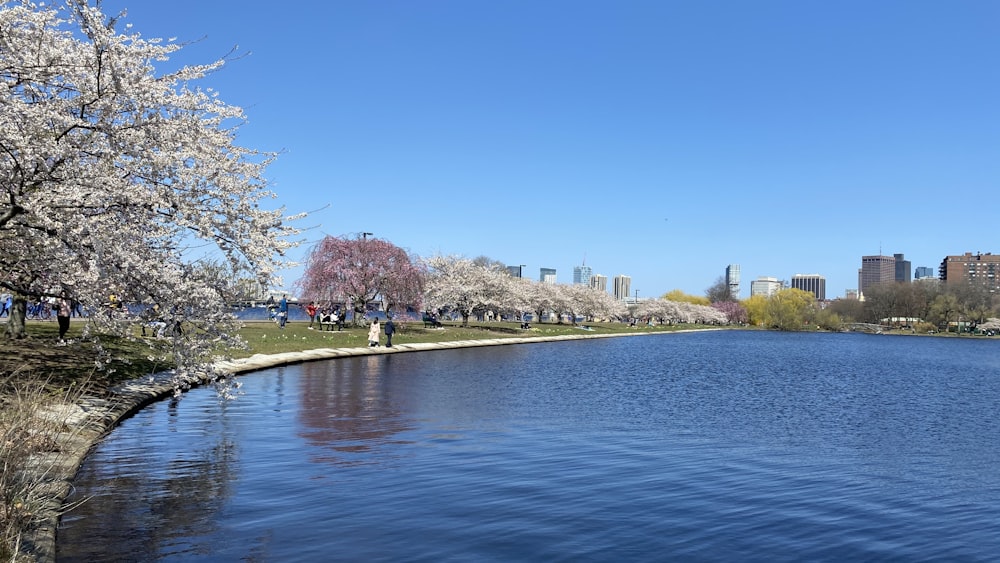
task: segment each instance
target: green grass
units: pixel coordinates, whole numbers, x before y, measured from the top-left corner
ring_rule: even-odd
[[[85,384],[94,388],[107,387],[116,383],[173,367],[169,364],[151,360],[150,346],[163,346],[166,342],[150,338],[134,340],[107,336],[101,336],[102,345],[113,358],[108,370],[95,370],[97,355],[91,343],[81,340],[83,321],[74,319],[67,337],[71,342],[65,346],[57,346],[57,327],[55,322],[29,321],[27,325],[28,338],[16,341],[0,338],[0,354],[5,360],[0,367],[0,394],[3,381],[30,379],[46,381],[49,389],[56,393]],[[647,327],[639,326],[632,328],[619,323],[587,323],[594,330],[586,331],[572,325],[543,323],[533,324],[531,329],[521,330],[518,323],[509,322],[478,323],[473,321],[467,328],[458,323],[445,322],[441,329],[427,329],[418,321],[406,323],[398,322],[393,344],[423,343],[521,337],[666,332],[693,327],[692,325]],[[249,349],[228,351],[234,357],[239,358],[257,354],[272,354],[324,348],[367,347],[367,327],[347,327],[342,331],[308,330],[308,322],[289,322],[283,331],[275,323],[267,321],[251,321],[239,333],[249,344]],[[386,337],[383,333],[379,338],[384,346]],[[139,329],[135,328],[134,335],[139,336]]]
[[[586,331],[568,324],[533,324],[531,329],[521,330],[516,322],[470,323],[469,327],[462,327],[460,323],[445,322],[441,329],[425,329],[421,321],[406,323],[396,323],[397,332],[393,337],[394,344],[425,343],[502,338],[600,334],[626,334],[656,332],[668,332],[691,327],[693,325],[648,327],[644,326],[631,328],[619,323],[585,323],[594,330]],[[278,328],[275,323],[267,321],[248,322],[240,333],[250,346],[250,350],[234,352],[234,357],[243,357],[255,354],[272,354],[322,348],[367,347],[368,327],[346,327],[342,332],[309,330],[307,322],[290,322],[283,331]],[[386,338],[384,332],[379,339],[385,345]]]
[[[58,327],[54,321],[27,321],[28,338],[14,341],[0,336],[0,357],[4,358],[0,365],[0,395],[7,391],[7,384],[28,379],[45,382],[45,386],[53,393],[60,393],[84,385],[100,388],[172,367],[168,364],[151,360],[151,345],[161,347],[163,343],[106,336],[101,337],[101,344],[112,360],[102,369],[96,369],[99,356],[92,342],[81,339],[84,322],[75,318],[67,335],[68,345],[58,345]]]

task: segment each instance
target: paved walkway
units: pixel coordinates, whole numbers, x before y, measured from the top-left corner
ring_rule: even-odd
[[[90,449],[121,421],[149,404],[174,393],[175,381],[172,372],[164,372],[124,383],[112,389],[111,398],[84,397],[75,404],[58,406],[40,415],[61,423],[66,430],[57,437],[58,451],[39,456],[34,466],[40,474],[40,479],[52,500],[43,508],[44,520],[24,538],[21,552],[34,557],[35,561],[47,563],[55,561],[56,532],[63,503],[71,491],[73,478]],[[397,344],[390,348],[326,348],[269,355],[257,355],[217,364],[217,368],[226,374],[235,375],[279,366],[341,357],[391,354],[459,348],[538,343],[556,341],[672,333],[587,334],[455,341],[436,343]],[[188,388],[204,384],[209,382],[192,376],[181,384]]]

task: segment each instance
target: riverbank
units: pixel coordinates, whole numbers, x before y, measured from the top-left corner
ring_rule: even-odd
[[[34,455],[27,466],[35,492],[42,492],[40,505],[31,508],[33,524],[21,538],[16,548],[20,558],[30,561],[49,562],[55,560],[56,533],[60,516],[65,509],[63,503],[70,491],[76,471],[92,447],[121,421],[151,403],[174,394],[176,380],[169,371],[116,383],[98,394],[83,391],[66,401],[49,404],[34,414],[48,429],[45,438],[48,447]],[[283,351],[276,351],[309,344],[312,338],[343,338],[345,345],[352,337],[349,330],[338,336],[308,334],[301,336],[294,331],[276,333],[277,329],[272,325],[255,327],[261,340],[270,335],[272,343],[265,347],[274,353],[259,353],[219,363],[217,367],[223,373],[235,375],[284,365],[349,356],[394,354],[460,348],[522,344],[626,336],[638,336],[705,329],[682,329],[671,327],[616,330],[606,332],[565,326],[548,328],[552,333],[544,333],[545,327],[529,333],[502,332],[492,336],[488,330],[453,327],[449,334],[480,337],[448,340],[449,330],[430,332],[423,337],[434,341],[416,342],[416,330],[400,339],[391,347],[370,348],[362,344]],[[208,381],[190,378],[182,383],[187,387],[202,385]]]

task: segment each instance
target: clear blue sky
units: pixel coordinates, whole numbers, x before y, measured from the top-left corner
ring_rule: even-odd
[[[436,253],[491,257],[538,275],[538,267],[557,268],[559,282],[571,282],[573,267],[585,260],[597,274],[628,274],[642,298],[676,289],[700,295],[733,263],[741,264],[745,298],[752,278],[817,273],[826,276],[828,298],[855,287],[862,255],[903,253],[916,266],[937,267],[944,255],[998,251],[996,187],[1000,174],[1000,2],[895,0],[830,2],[774,1],[401,0],[397,1],[107,0],[106,13],[128,7],[128,20],[142,35],[198,42],[182,50],[175,62],[209,62],[238,45],[243,57],[204,82],[250,116],[239,143],[284,153],[268,172],[280,202],[291,212],[320,210],[302,222],[307,240],[367,231],[425,257]],[[286,286],[301,273],[286,272]]]

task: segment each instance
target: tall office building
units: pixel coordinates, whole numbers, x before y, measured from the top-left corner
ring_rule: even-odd
[[[517,278],[523,277],[523,266],[518,265],[516,266],[507,266],[506,269],[510,276]]]
[[[545,283],[556,284],[556,270],[551,268],[540,268],[540,274],[539,281]]]
[[[629,297],[631,289],[630,287],[631,281],[631,277],[624,275],[619,275],[614,277],[613,282],[614,298],[621,300],[625,300]]]
[[[607,291],[607,277],[603,275],[599,274],[593,274],[590,279],[590,287],[605,292]]]
[[[893,255],[895,263],[895,268],[894,281],[901,283],[909,283],[911,280],[911,262],[904,259],[903,253]]]
[[[990,292],[997,293],[1000,288],[1000,255],[967,252],[963,255],[956,255],[946,256],[939,267],[939,279],[946,284],[956,284],[960,283],[979,284],[986,286]]]
[[[781,288],[782,284],[777,278],[761,276],[751,282],[751,296],[762,295],[768,297],[778,292]]]
[[[936,279],[937,277],[932,267],[920,266],[915,269],[914,278],[915,280],[932,279]]]
[[[825,300],[825,277],[817,274],[801,275],[803,274],[795,274],[791,281],[791,288],[798,289],[813,293],[817,300]]]
[[[878,255],[862,256],[862,267],[859,271],[859,292],[863,296],[866,289],[874,285],[893,282],[896,276],[895,263],[895,258],[890,256]]]
[[[581,266],[574,267],[573,274],[573,283],[589,286],[592,273],[592,268],[581,264]]]
[[[740,296],[740,266],[737,264],[729,264],[726,269],[726,283],[728,287],[731,299],[738,300]]]

